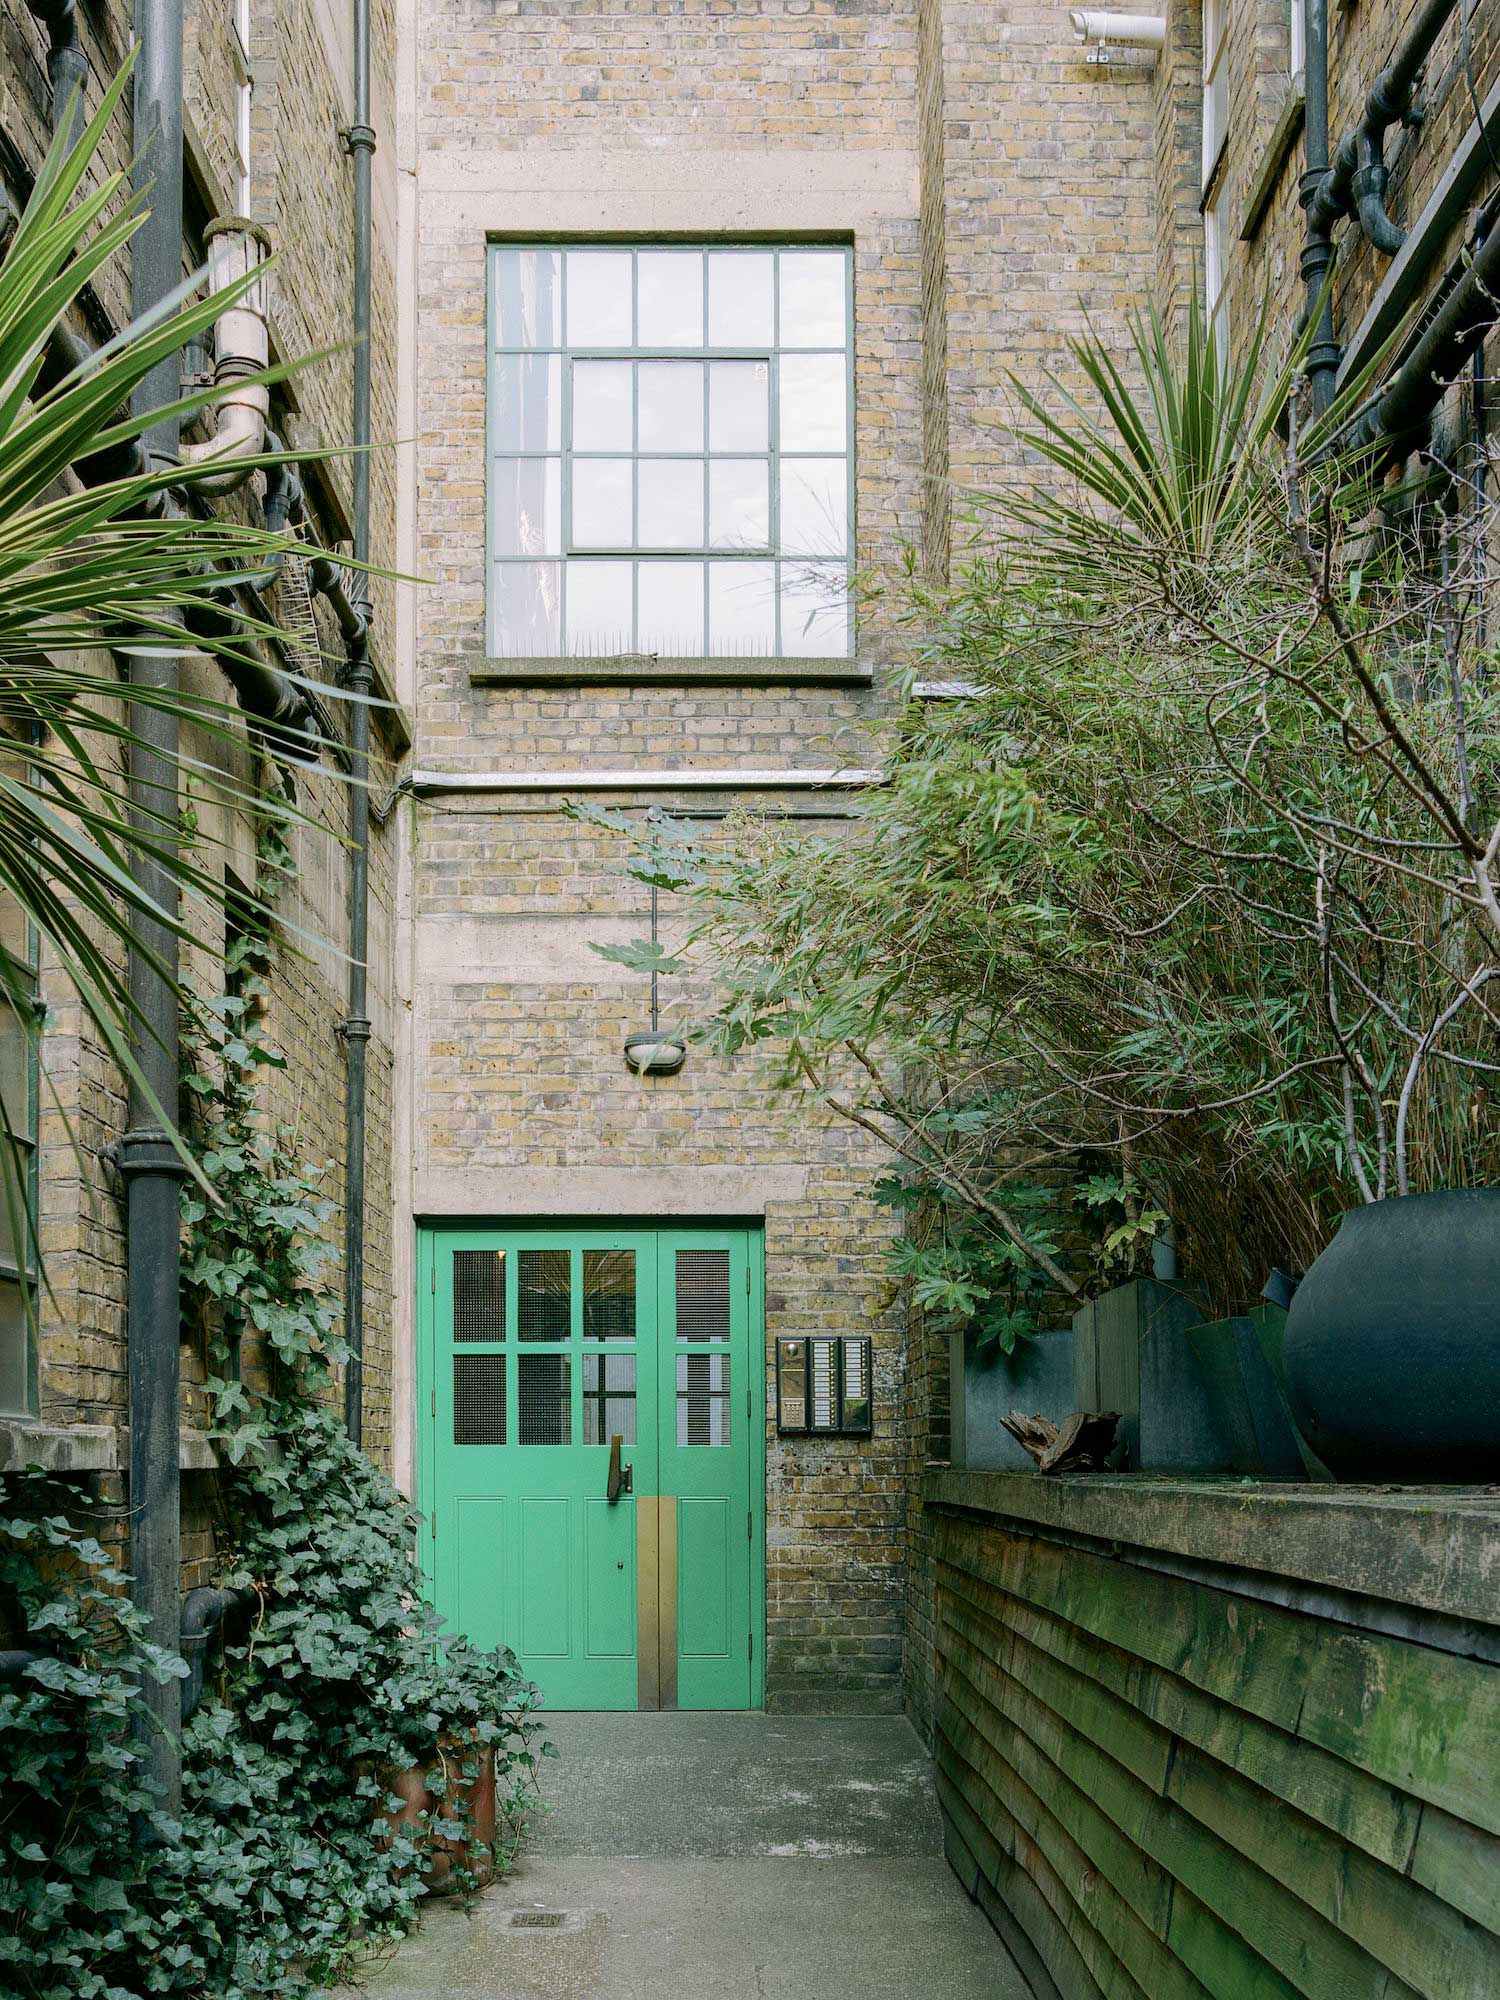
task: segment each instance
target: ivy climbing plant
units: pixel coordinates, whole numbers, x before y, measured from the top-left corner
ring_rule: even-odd
[[[132,1745],[143,1676],[186,1676],[183,1660],[148,1643],[107,1548],[84,1527],[93,1503],[35,1471],[0,1479],[0,1598],[21,1642],[47,1651],[0,1691],[0,1991],[33,2000],[143,2000],[160,1993],[251,2000],[331,1984],[355,1950],[401,1934],[413,1924],[433,1843],[468,1840],[467,1784],[487,1752],[495,1758],[500,1866],[523,1838],[541,1755],[535,1693],[508,1652],[482,1653],[439,1631],[414,1559],[418,1518],[386,1476],[345,1436],[331,1397],[341,1352],[327,1169],[302,1159],[295,1131],[266,1117],[264,1082],[283,1061],[264,1032],[266,940],[250,934],[231,950],[225,994],[191,1003],[184,1044],[190,1139],[214,1200],[190,1185],[184,1196],[184,1331],[204,1346],[221,1460],[222,1583],[241,1592],[243,1611],[226,1626],[206,1694],[184,1728],[181,1815],[168,1819],[139,1777]],[[395,1774],[430,1764],[432,1809],[404,1827],[389,1818]],[[290,868],[276,821],[262,838],[262,882]],[[477,1877],[458,1867],[457,1888],[473,1889]]]

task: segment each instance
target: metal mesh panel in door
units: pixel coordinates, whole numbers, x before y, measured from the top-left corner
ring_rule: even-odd
[[[678,1341],[727,1341],[730,1337],[730,1262],[728,1250],[678,1250],[676,1254],[676,1324]]]
[[[505,1379],[506,1357],[502,1354],[458,1354],[453,1357],[454,1419],[453,1440],[455,1445],[503,1445],[505,1441]]]
[[[505,1250],[455,1250],[453,1257],[454,1341],[458,1343],[504,1340],[506,1332]]]
[[[636,1357],[632,1354],[585,1354],[583,1360],[583,1443],[604,1444],[617,1434],[627,1446],[636,1443]]]
[[[570,1288],[570,1252],[566,1249],[523,1249],[518,1254],[518,1336],[521,1341],[568,1341],[571,1329]]]
[[[729,1421],[730,1357],[726,1354],[679,1354],[677,1364],[677,1442],[680,1447],[729,1445],[730,1441]]]
[[[527,1354],[519,1357],[518,1389],[519,1399],[518,1444],[523,1445],[567,1445],[571,1443],[571,1360],[567,1354]]]
[[[583,1338],[590,1340],[633,1339],[635,1334],[635,1253],[630,1250],[584,1250],[583,1255]]]

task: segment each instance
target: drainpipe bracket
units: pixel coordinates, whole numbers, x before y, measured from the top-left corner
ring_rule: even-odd
[[[370,125],[361,122],[339,127],[338,135],[345,154],[353,155],[356,151],[363,150],[371,154],[376,151],[376,132]]]
[[[351,1015],[338,1025],[336,1031],[339,1036],[346,1041],[367,1043],[372,1037],[372,1022],[370,1017]]]

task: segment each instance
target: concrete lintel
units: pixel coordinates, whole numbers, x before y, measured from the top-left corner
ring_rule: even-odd
[[[780,234],[853,228],[861,220],[882,215],[915,216],[919,199],[917,154],[905,148],[793,147],[709,147],[645,142],[624,146],[529,146],[524,149],[432,148],[423,155],[420,171],[424,207],[432,196],[497,194],[526,198],[525,212],[509,225],[527,230],[548,226],[535,220],[539,208],[583,201],[593,204],[594,234],[632,229],[643,198],[679,198],[704,220],[682,226],[713,228],[727,202],[738,212],[747,204],[764,211],[760,227]]]
[[[1139,1475],[1044,1477],[1028,1473],[943,1471],[927,1474],[922,1492],[927,1505],[976,1513],[1118,1544],[1266,1574],[1494,1626],[1500,1619],[1500,1496],[1475,1489],[1367,1487],[1156,1479]]]
[[[219,1463],[217,1448],[206,1433],[184,1429],[179,1432],[179,1447],[178,1462],[180,1471],[213,1471],[218,1469]]]
[[[872,685],[873,667],[850,658],[697,657],[628,654],[604,658],[508,658],[481,656],[470,662],[468,676],[471,687],[557,685],[573,687],[712,684],[717,686]]]
[[[447,771],[419,768],[410,773],[404,788],[419,796],[438,794],[545,793],[561,794],[582,791],[662,791],[707,790],[727,792],[779,790],[856,790],[885,783],[885,774],[878,769],[857,767],[787,768],[756,768],[645,767],[634,769],[499,770]]]
[[[803,1202],[810,1170],[806,1165],[779,1164],[760,1167],[715,1166],[671,1167],[430,1167],[416,1171],[414,1193],[414,1213],[428,1219],[543,1217],[754,1217],[777,1205]]]
[[[121,1461],[116,1432],[110,1425],[51,1425],[19,1419],[0,1420],[0,1472],[17,1471],[33,1464],[60,1474],[116,1471]]]

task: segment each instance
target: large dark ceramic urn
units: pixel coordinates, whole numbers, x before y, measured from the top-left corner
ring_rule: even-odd
[[[1294,1415],[1312,1449],[1342,1479],[1380,1482],[1488,1482],[1500,1480],[1500,1189],[1421,1194],[1367,1204],[1347,1213],[1334,1240],[1313,1265],[1292,1299],[1283,1358]]]

